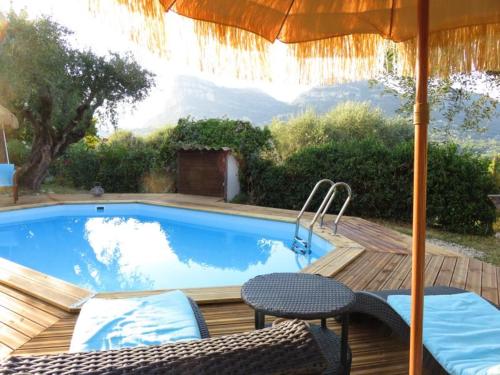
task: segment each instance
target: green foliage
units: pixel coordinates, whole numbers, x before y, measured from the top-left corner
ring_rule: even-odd
[[[249,164],[260,157],[267,152],[271,152],[273,148],[270,131],[266,128],[264,129],[252,126],[251,122],[236,120],[224,119],[216,119],[194,120],[190,118],[179,119],[178,125],[169,132],[168,140],[165,141],[160,149],[160,160],[173,167],[176,151],[181,147],[203,146],[214,147],[230,147],[240,161],[240,175],[242,190],[247,193],[251,191],[250,171]]]
[[[481,133],[485,131],[484,123],[493,119],[499,101],[492,96],[476,94],[479,89],[487,88],[488,92],[497,92],[500,88],[500,72],[467,73],[455,74],[449,77],[443,78],[433,77],[429,82],[429,104],[431,111],[431,131],[439,138],[453,141],[457,132],[462,134],[471,133]],[[386,88],[385,92],[403,100],[398,112],[405,117],[410,119],[413,115],[413,108],[415,101],[415,79],[411,77],[403,77],[389,70],[376,81],[382,83]],[[445,121],[438,126],[433,119],[433,113],[440,113]]]
[[[97,149],[89,146],[85,141],[81,141],[74,144],[69,147],[63,157],[57,160],[52,167],[52,173],[56,175],[56,179],[67,184],[70,183],[74,188],[89,190],[98,179],[99,165],[99,157]]]
[[[228,147],[244,158],[248,158],[271,148],[271,135],[268,129],[263,129],[253,126],[250,122],[246,121],[225,119],[214,119],[194,120],[190,118],[179,119],[178,125],[172,131],[169,138],[172,145],[176,148],[188,146]]]
[[[148,147],[144,147],[143,142],[129,142],[125,141],[106,142],[99,147],[99,167],[98,180],[108,192],[140,192],[142,178],[147,172],[151,170],[154,163],[155,155],[155,151]]]
[[[143,178],[147,175],[164,174],[175,168],[175,156],[178,149],[183,146],[231,147],[239,156],[242,162],[241,166],[243,186],[247,187],[248,164],[253,160],[259,158],[262,152],[271,150],[270,132],[266,129],[255,128],[247,122],[224,119],[215,119],[196,121],[189,119],[181,119],[177,127],[166,127],[146,137],[138,137],[127,131],[116,131],[109,137],[107,141],[96,144],[94,137],[86,137],[81,141],[69,147],[61,161],[53,168],[52,172],[60,180],[68,181],[73,187],[88,189],[93,185],[95,181],[99,181],[108,192],[140,192]]]
[[[69,183],[76,188],[88,190],[93,186],[95,182],[100,182],[107,192],[117,192],[121,193],[141,191],[141,184],[143,176],[153,170],[158,153],[154,148],[149,146],[143,139],[135,137],[132,133],[120,131],[111,136],[107,142],[101,142],[94,147],[83,140],[69,147],[65,155],[53,166],[52,173],[56,175],[57,180]]]
[[[72,32],[48,18],[41,18],[33,21],[11,13],[8,17],[8,25],[5,36],[0,43],[0,102],[14,112],[20,120],[21,126],[18,136],[31,143],[31,154],[21,171],[21,182],[29,188],[37,189],[44,178],[51,161],[62,155],[69,145],[77,142],[87,135],[96,135],[96,116],[102,121],[115,125],[118,105],[122,103],[132,105],[146,97],[153,84],[153,75],[143,68],[128,55],[121,56],[112,52],[106,56],[99,56],[88,50],[83,51],[73,48],[70,38]]]
[[[368,139],[334,142],[320,146],[315,146],[303,149],[286,160],[279,166],[267,161],[260,161],[253,166],[252,178],[254,191],[253,198],[256,204],[291,209],[299,209],[318,180],[325,178],[346,182],[351,185],[354,195],[348,214],[361,216],[387,218],[406,221],[411,221],[412,193],[412,176],[413,146],[410,140],[391,147],[375,139]],[[429,149],[429,175],[428,214],[429,224],[448,230],[464,233],[490,234],[495,217],[495,210],[487,195],[493,187],[487,161],[471,154],[460,152],[455,145],[432,145]],[[343,200],[340,196],[336,204],[331,211],[337,213]],[[312,207],[319,207],[319,195]]]
[[[467,152],[460,152],[457,146],[453,145],[438,146],[432,145],[429,149],[428,198],[428,206],[427,215],[429,224],[443,229],[461,233],[480,234],[492,234],[492,226],[496,218],[495,208],[488,196],[494,189],[494,183],[491,175],[488,170],[489,160]]]
[[[494,180],[495,184],[495,193],[500,193],[500,154],[493,156],[489,168]]]
[[[182,119],[177,127],[166,127],[147,137],[136,137],[131,132],[117,131],[106,141],[95,145],[90,137],[70,147],[55,174],[73,182],[73,186],[88,189],[98,180],[108,192],[140,192],[149,176],[171,176],[168,172],[175,164],[175,152],[182,146],[231,147],[240,157],[242,168],[241,176],[243,192],[235,201],[282,208],[299,209],[318,180],[326,178],[351,184],[354,196],[347,213],[351,215],[389,219],[410,222],[412,217],[413,141],[407,124],[398,120],[385,119],[380,113],[366,105],[359,106],[347,104],[321,117],[311,112],[291,120],[291,134],[309,134],[310,138],[300,148],[292,144],[294,137],[287,137],[286,123],[274,123],[272,129],[277,144],[289,142],[290,150],[296,150],[278,163],[275,158],[268,157],[273,151],[271,131],[252,127],[250,123],[225,119],[196,120]],[[486,195],[495,191],[489,159],[482,158],[455,145],[430,144],[429,149],[428,198],[428,224],[448,231],[477,234],[491,234],[496,211]],[[342,192],[332,208],[332,212],[338,212],[345,196]],[[321,193],[310,208],[319,207]]]
[[[8,139],[8,147],[10,162],[14,165],[19,166],[25,163],[29,156],[30,151],[30,147],[24,142],[20,140],[16,139]]]
[[[293,117],[287,121],[275,120],[270,126],[277,150],[281,158],[286,158],[305,147],[328,143],[334,141],[347,141],[359,139],[375,138],[388,145],[392,145],[412,137],[413,128],[409,123],[401,118],[386,118],[380,109],[372,107],[369,103],[346,102],[337,106],[324,115],[318,115],[314,111],[309,110],[300,115]]]

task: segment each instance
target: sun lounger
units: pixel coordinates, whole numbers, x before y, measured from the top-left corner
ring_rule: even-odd
[[[440,373],[465,374],[483,374],[487,375],[500,374],[500,313],[497,307],[478,296],[461,289],[446,287],[431,287],[425,289],[424,318],[424,366],[429,373],[436,374]],[[385,323],[407,343],[410,335],[409,322],[410,290],[387,290],[385,291],[364,291],[356,293],[356,302],[351,311],[355,313],[361,313],[373,316]],[[496,362],[499,366],[495,368]]]
[[[330,366],[339,366],[338,350],[330,350],[339,347],[331,344],[335,337],[331,332],[318,326],[310,326],[302,321],[294,320],[281,322],[272,327],[249,332],[179,343],[112,350],[62,354],[47,356],[13,357],[0,364],[0,373],[5,375],[22,374],[53,375],[90,373],[95,375],[130,374],[290,374],[336,374]]]

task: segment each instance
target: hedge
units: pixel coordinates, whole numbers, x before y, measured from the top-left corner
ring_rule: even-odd
[[[251,195],[255,204],[280,208],[299,209],[318,180],[325,178],[347,182],[353,188],[354,198],[346,214],[352,215],[410,221],[412,209],[413,144],[409,141],[389,147],[374,139],[332,143],[325,145],[306,148],[293,155],[280,165],[276,165],[269,161],[256,160],[253,164],[251,177],[253,190]],[[461,152],[457,146],[430,144],[429,149],[429,158],[427,215],[429,224],[446,230],[463,233],[484,234],[492,234],[492,225],[495,220],[495,208],[486,195],[495,188],[491,175],[488,171],[488,161],[471,153]],[[339,199],[331,211],[338,212],[342,199]],[[313,204],[317,207],[320,201],[319,195]]]
[[[406,131],[399,132],[388,125],[379,126],[385,133],[394,135],[390,142],[378,133],[364,132],[361,139],[355,139],[354,135],[322,145],[305,147],[285,158],[274,153],[271,132],[267,129],[254,128],[249,122],[224,119],[213,119],[197,121],[183,118],[177,127],[167,128],[145,139],[126,132],[118,132],[107,141],[96,144],[83,141],[71,146],[65,155],[51,168],[58,181],[69,182],[77,188],[89,189],[96,181],[100,181],[107,192],[140,192],[144,189],[142,181],[149,176],[164,175],[175,168],[175,153],[178,147],[187,145],[226,146],[233,148],[240,158],[243,195],[248,197],[248,202],[265,206],[299,210],[316,182],[323,178],[347,182],[353,188],[354,198],[346,214],[360,216],[391,219],[410,222],[412,216],[413,144]],[[429,225],[456,232],[478,234],[491,234],[496,210],[487,195],[495,191],[490,161],[451,144],[430,144],[429,149],[429,159],[427,216]],[[341,202],[339,198],[331,212],[338,212]],[[313,204],[319,205],[319,197]]]

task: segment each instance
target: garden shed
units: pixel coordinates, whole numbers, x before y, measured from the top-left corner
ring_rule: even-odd
[[[227,201],[231,201],[240,192],[239,173],[239,164],[231,149],[227,147],[214,148],[212,147],[185,147],[178,150],[177,155],[177,192],[183,194],[187,194],[220,197]]]

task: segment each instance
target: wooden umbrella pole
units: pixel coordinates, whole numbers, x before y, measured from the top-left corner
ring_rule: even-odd
[[[413,205],[413,230],[412,253],[412,275],[410,351],[409,366],[410,374],[415,375],[422,373],[423,348],[422,344],[423,322],[424,278],[425,254],[426,222],[427,161],[427,140],[429,117],[429,112],[427,95],[428,81],[428,45],[429,23],[429,0],[417,0],[417,50],[416,73],[416,97],[414,111],[415,139],[414,152],[414,182]]]

